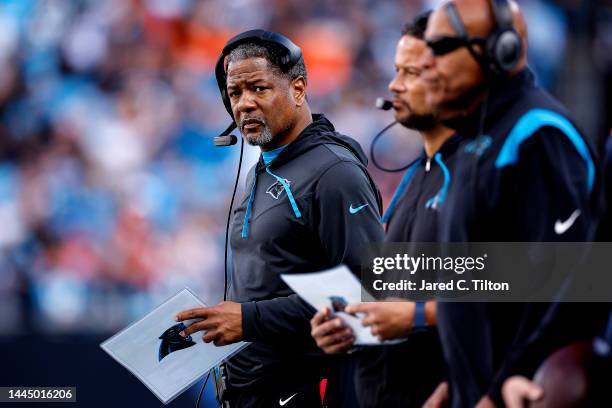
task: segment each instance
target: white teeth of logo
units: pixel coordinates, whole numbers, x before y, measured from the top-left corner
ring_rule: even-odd
[[[554,230],[557,235],[561,235],[567,231],[574,223],[581,213],[580,209],[576,209],[570,216],[567,220],[563,221],[559,220],[556,221],[554,226]]]

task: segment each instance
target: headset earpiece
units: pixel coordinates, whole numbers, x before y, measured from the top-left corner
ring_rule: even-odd
[[[492,12],[496,23],[495,31],[487,38],[486,51],[491,71],[499,75],[504,75],[510,72],[517,66],[522,54],[522,44],[520,36],[514,28],[512,20],[512,12],[508,0],[491,0]]]
[[[492,68],[495,72],[502,74],[508,73],[516,67],[521,55],[521,42],[516,33],[512,31],[505,31],[490,40],[487,52],[493,65]]]
[[[471,53],[481,66],[488,73],[499,76],[506,75],[516,67],[521,57],[523,51],[521,39],[518,33],[514,28],[512,20],[512,11],[507,0],[490,0],[495,26],[494,30],[485,40],[485,48],[482,55],[477,53],[471,46],[468,47]],[[450,2],[446,4],[447,15],[455,31],[459,36],[467,41],[471,38],[468,34],[454,3]]]

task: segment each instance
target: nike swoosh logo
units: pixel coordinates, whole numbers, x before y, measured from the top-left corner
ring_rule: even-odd
[[[282,399],[282,397],[279,401],[279,405],[282,406],[286,405],[291,399],[297,395],[297,393],[294,394],[285,400]]]
[[[349,208],[350,215],[351,214],[355,214],[361,210],[369,205],[370,204],[365,204],[360,206],[356,208],[353,208],[352,203]]]
[[[556,221],[554,227],[555,232],[558,236],[566,232],[574,223],[581,213],[579,209],[576,209],[570,216],[567,220],[563,221],[559,220]]]

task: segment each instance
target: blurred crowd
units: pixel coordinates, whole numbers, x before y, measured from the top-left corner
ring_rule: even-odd
[[[222,297],[225,220],[237,165],[238,148],[215,149],[211,141],[230,121],[220,99],[212,68],[226,39],[249,28],[265,28],[283,33],[303,48],[309,79],[308,96],[315,111],[324,112],[341,132],[354,137],[368,150],[374,135],[393,118],[391,114],[374,110],[375,97],[388,95],[387,84],[392,75],[394,47],[404,21],[438,2],[422,0],[373,1],[369,0],[308,1],[286,0],[0,0],[0,335],[28,332],[105,332],[115,330],[141,315],[183,286],[191,286],[206,302],[215,303]],[[612,6],[611,2],[521,0],[530,31],[530,64],[541,82],[569,106],[595,143],[602,143],[611,126]],[[377,147],[378,159],[390,167],[405,164],[420,151],[419,137],[399,128]],[[387,203],[401,175],[372,171]],[[245,147],[245,169],[257,159],[258,149]]]

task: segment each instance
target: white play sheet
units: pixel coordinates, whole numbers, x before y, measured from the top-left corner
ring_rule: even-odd
[[[195,333],[191,336],[196,345],[170,353],[158,362],[158,357],[161,340],[159,338],[166,330],[177,323],[174,319],[177,312],[190,308],[205,307],[205,303],[198,299],[189,289],[185,288],[160,305],[144,317],[130,325],[101,344],[104,350],[139,379],[166,405],[192,385],[212,368],[230,357],[249,344],[244,342],[218,347],[211,343],[204,343],[202,339],[203,332]],[[194,320],[184,321],[185,326],[191,324]]]

